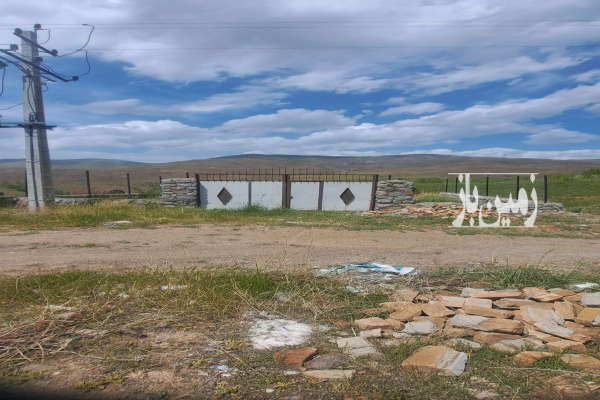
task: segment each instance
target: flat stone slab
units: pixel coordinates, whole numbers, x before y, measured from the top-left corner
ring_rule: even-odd
[[[421,315],[423,310],[422,305],[418,304],[408,304],[401,308],[397,308],[395,312],[391,313],[389,316],[390,319],[394,319],[400,321],[407,322],[405,321],[410,321],[415,317]]]
[[[275,353],[273,357],[276,361],[281,362],[289,366],[296,368],[300,368],[304,362],[306,360],[312,356],[317,353],[317,349],[312,347],[306,347],[298,349],[287,349],[281,350]]]
[[[446,296],[442,295],[441,297],[440,295],[440,300],[441,304],[447,307],[456,308],[461,308],[463,307],[465,302],[465,298],[464,297],[454,296]]]
[[[593,325],[595,320],[600,317],[600,308],[592,308],[588,307],[580,311],[576,317],[574,321],[584,325]]]
[[[574,367],[584,369],[596,370],[600,370],[600,360],[594,357],[586,355],[580,354],[568,354],[561,356],[561,360],[566,363]]]
[[[536,351],[525,351],[516,355],[513,360],[517,365],[524,366],[528,366],[532,364],[541,359],[553,356],[553,353],[548,352]]]
[[[364,330],[369,330],[379,328],[393,328],[392,323],[389,322],[381,318],[377,317],[372,317],[368,318],[360,319],[354,321],[354,325],[356,325],[359,329]]]
[[[456,351],[446,346],[426,346],[419,349],[401,363],[403,368],[414,368],[437,373],[441,375],[454,376],[460,376],[464,371],[468,357],[465,353]]]
[[[428,316],[435,317],[445,317],[454,315],[455,313],[440,303],[435,303],[429,302],[431,303],[425,304],[422,307],[423,313]]]
[[[413,321],[406,323],[406,324],[402,332],[403,333],[411,335],[430,335],[434,333],[438,329],[436,324],[432,321],[427,319]]]
[[[472,293],[470,297],[488,299],[514,298],[523,298],[523,293],[518,290],[506,290],[488,291],[480,291]]]
[[[367,340],[362,337],[352,337],[348,338],[337,338],[337,344],[340,349],[345,353],[349,355],[354,358],[358,357],[371,355],[375,355],[379,354],[375,348]]]
[[[551,323],[555,324],[560,325],[564,324],[564,319],[559,316],[555,311],[554,313],[553,307],[549,309],[532,305],[526,305],[521,307],[519,311],[515,312],[514,319],[522,321],[535,325],[537,323]]]
[[[476,315],[459,315],[461,314],[453,316],[449,321],[452,326],[490,332],[498,332],[516,334],[522,333],[523,327],[520,321],[505,319],[483,317]]]
[[[341,366],[346,363],[346,358],[340,353],[327,353],[318,356],[304,363],[304,367],[310,370],[326,370],[334,368]]]
[[[600,292],[597,292],[593,293],[586,293],[582,295],[581,300],[581,304],[588,307],[600,307]]]
[[[304,371],[302,375],[318,380],[332,380],[347,379],[351,379],[355,371],[353,370],[330,369],[326,370],[314,370]]]

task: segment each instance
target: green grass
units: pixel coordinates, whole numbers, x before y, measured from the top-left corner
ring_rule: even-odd
[[[352,230],[371,230],[422,231],[434,229],[443,230],[448,233],[463,235],[486,234],[513,236],[596,238],[600,235],[600,224],[589,224],[587,217],[560,215],[539,215],[535,229],[487,229],[449,228],[453,219],[433,216],[420,216],[416,218],[394,215],[361,214],[356,212],[314,211],[305,211],[285,209],[266,209],[254,206],[236,210],[209,210],[189,207],[166,208],[155,204],[139,205],[122,202],[105,201],[92,204],[66,205],[49,208],[37,213],[31,213],[21,208],[0,208],[0,229],[11,230],[23,230],[32,233],[37,230],[64,228],[80,228],[101,227],[110,221],[127,220],[132,224],[118,225],[114,229],[127,229],[133,227],[151,227],[166,225],[196,226],[200,224],[227,224],[236,226],[258,224],[273,226],[310,227]]]
[[[348,360],[348,367],[357,370],[352,381],[315,383],[298,376],[284,376],[280,365],[273,361],[273,351],[254,351],[247,346],[245,312],[264,312],[317,325],[342,320],[349,321],[367,316],[360,311],[388,300],[388,292],[376,287],[367,295],[356,295],[347,291],[343,281],[302,273],[289,274],[215,267],[209,270],[160,271],[156,270],[116,273],[81,271],[17,277],[0,276],[0,315],[5,327],[52,319],[52,315],[44,306],[54,304],[72,307],[81,312],[82,318],[54,324],[51,333],[72,340],[65,351],[77,360],[80,367],[88,371],[74,385],[77,390],[100,394],[108,387],[130,391],[128,374],[133,371],[148,371],[166,368],[158,361],[165,357],[170,368],[169,354],[178,352],[191,353],[189,339],[172,344],[162,341],[158,348],[152,341],[156,334],[184,332],[208,337],[223,345],[190,357],[178,358],[177,374],[184,379],[198,380],[197,372],[217,363],[236,367],[241,372],[204,389],[210,394],[251,398],[264,393],[264,387],[275,387],[279,397],[300,392],[319,398],[346,394],[377,399],[391,398],[414,399],[471,399],[471,390],[481,391],[490,385],[504,398],[526,398],[549,377],[576,371],[582,379],[593,379],[566,365],[556,356],[541,360],[530,367],[538,370],[523,370],[512,362],[512,355],[497,352],[485,347],[479,350],[456,347],[460,351],[467,351],[469,358],[465,373],[457,378],[433,375],[400,368],[401,362],[423,345],[444,343],[442,338],[430,338],[380,347],[383,358]],[[489,282],[492,288],[535,286],[554,287],[581,280],[600,281],[600,273],[562,272],[524,267],[518,268],[493,268],[488,266],[475,269],[444,269],[422,273],[403,282],[418,287],[442,285],[457,290],[475,280]],[[11,387],[24,384],[27,380],[40,379],[19,369],[25,363],[0,360],[0,386]],[[317,347],[321,353],[338,350],[329,340],[339,335],[339,331],[316,332],[307,345]],[[75,333],[80,328],[107,330],[106,336],[94,339],[81,337]],[[34,345],[25,354],[34,361],[40,359],[39,349]],[[163,291],[161,285],[188,285],[184,289]],[[53,355],[45,341],[47,362],[64,355]],[[589,353],[597,357],[599,348],[589,345]],[[177,389],[177,384],[164,389],[171,393]],[[119,297],[119,293],[128,293],[128,298]],[[122,333],[123,328],[138,334]]]
[[[596,170],[584,171],[582,175],[572,176],[553,175],[548,177],[548,201],[562,203],[568,211],[600,214],[600,176]],[[510,192],[515,199],[516,185],[516,177],[490,176],[488,191],[490,196],[508,197]],[[414,178],[416,194],[445,192],[446,177]],[[524,188],[529,194],[535,187],[539,201],[543,201],[543,175],[538,175],[533,185],[528,176],[520,176],[520,187]],[[471,181],[471,191],[476,184],[480,195],[485,195],[486,185],[486,179],[482,176],[472,176]],[[449,176],[448,191],[455,192],[455,176]],[[457,189],[460,190],[460,182]]]
[[[387,229],[400,230],[409,228],[449,226],[449,220],[435,217],[424,217],[416,219],[391,218],[379,215],[362,216],[356,212],[313,211],[302,211],[286,209],[266,209],[254,206],[236,210],[210,210],[187,207],[167,208],[156,205],[139,205],[107,201],[91,204],[60,206],[33,214],[24,209],[12,208],[0,209],[0,226],[21,229],[54,229],[58,227],[95,227],[111,221],[124,220],[131,221],[133,226],[146,227],[167,224],[195,225],[204,223],[241,225],[248,224],[288,225],[289,221],[301,226],[342,228],[355,230],[368,229]]]
[[[520,289],[526,287],[538,286],[547,288],[564,287],[569,284],[584,282],[586,281],[600,283],[600,272],[597,268],[593,267],[587,269],[566,271],[546,269],[531,267],[517,267],[513,268],[490,266],[468,269],[452,267],[441,268],[430,273],[427,278],[443,281],[446,280],[460,286],[464,286],[473,281],[484,282],[489,283],[491,288],[495,289],[514,288]]]

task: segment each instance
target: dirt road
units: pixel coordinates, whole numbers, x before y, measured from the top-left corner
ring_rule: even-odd
[[[491,235],[451,235],[438,231],[415,232],[371,231],[347,231],[290,227],[245,226],[241,227],[202,225],[198,227],[162,227],[154,229],[77,229],[41,232],[37,233],[0,232],[0,273],[10,274],[79,268],[84,269],[122,270],[147,266],[180,267],[216,265],[257,265],[268,268],[325,266],[342,263],[372,261],[404,266],[431,267],[449,265],[463,266],[471,264],[496,262],[501,265],[543,265],[571,267],[600,265],[600,240],[526,237],[510,237]]]

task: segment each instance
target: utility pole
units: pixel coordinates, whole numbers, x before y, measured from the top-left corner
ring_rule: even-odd
[[[37,30],[21,32],[21,56],[32,64],[23,63],[24,72],[23,76],[23,107],[25,138],[28,205],[29,210],[33,211],[54,204],[54,197],[50,157],[46,129],[40,72],[39,68],[40,60],[37,46]]]
[[[51,167],[47,136],[47,130],[54,127],[46,125],[42,92],[42,79],[53,81],[71,82],[79,80],[79,76],[66,77],[43,65],[39,53],[41,51],[56,58],[58,51],[49,49],[37,43],[37,32],[41,29],[41,25],[35,23],[33,31],[24,31],[18,28],[14,29],[14,35],[21,39],[21,53],[16,53],[18,46],[12,43],[9,49],[0,49],[0,59],[6,62],[1,62],[0,68],[7,63],[14,65],[22,71],[23,75],[22,81],[23,85],[22,91],[24,123],[18,123],[0,124],[0,128],[23,127],[25,131],[26,189],[29,211],[35,211],[54,204],[54,196]],[[94,28],[93,26],[85,45],[76,51],[83,51],[91,36]]]

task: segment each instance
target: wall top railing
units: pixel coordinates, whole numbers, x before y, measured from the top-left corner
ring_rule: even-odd
[[[245,170],[221,172],[213,172],[197,173],[199,180],[204,181],[281,181],[286,180],[290,182],[317,182],[321,181],[348,182],[372,182],[374,174],[360,174],[348,172],[324,171],[313,169],[302,169],[272,168],[270,169],[260,169],[253,171]],[[188,172],[185,178],[190,178],[196,175]]]

